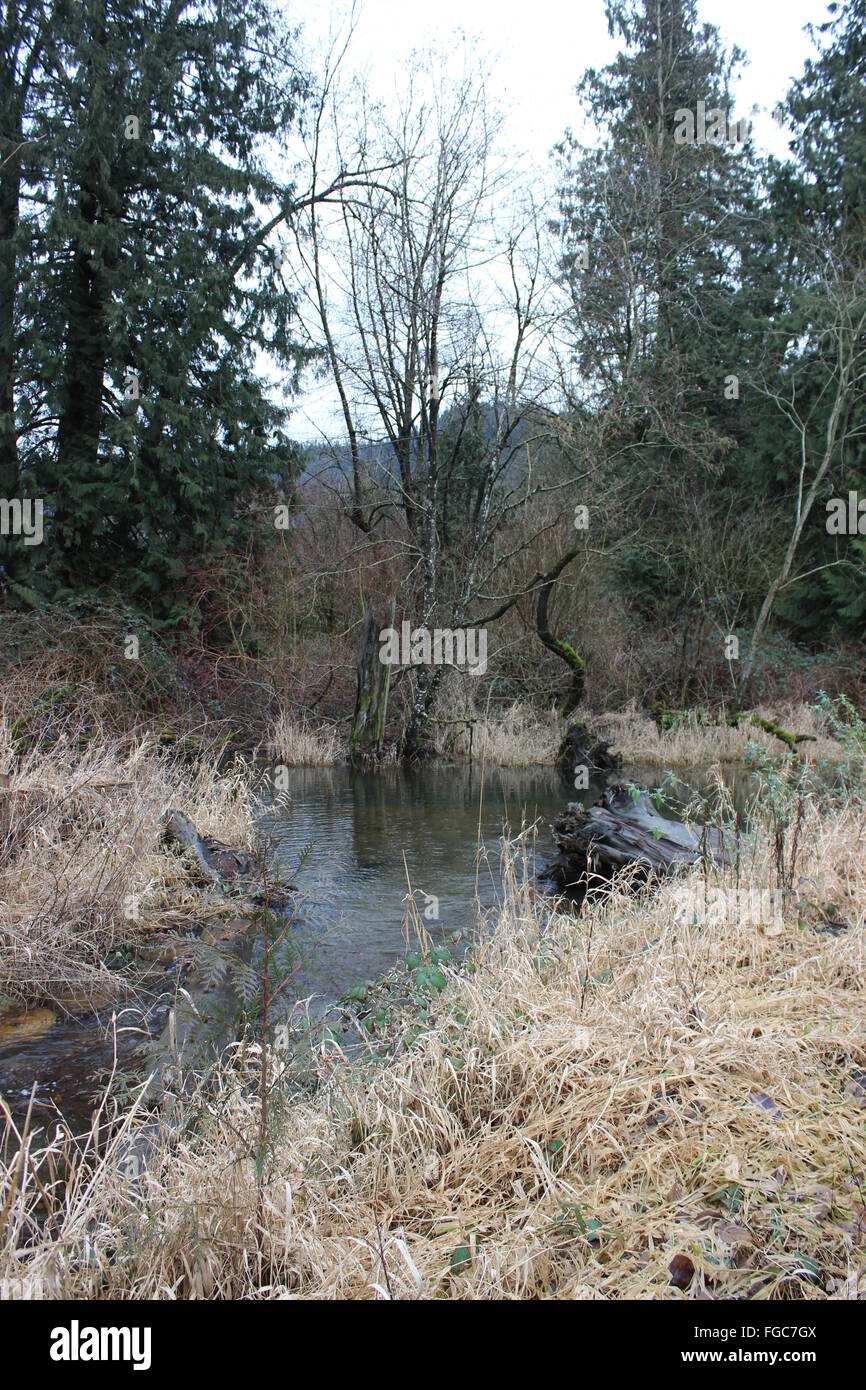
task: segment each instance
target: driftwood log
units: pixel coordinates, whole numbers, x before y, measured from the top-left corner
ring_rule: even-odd
[[[165,838],[168,843],[175,843],[188,852],[196,859],[204,877],[222,889],[225,883],[256,874],[258,867],[255,859],[247,850],[231,847],[208,836],[200,835],[191,820],[182,813],[172,810],[166,814]]]
[[[606,877],[626,867],[633,867],[643,879],[653,875],[662,876],[694,864],[706,856],[721,864],[728,864],[731,845],[715,827],[694,828],[659,815],[644,788],[635,789],[622,780],[608,786],[597,802],[589,808],[573,802],[554,821],[553,836],[560,854],[545,876],[564,889],[581,889],[593,877]]]
[[[230,846],[209,836],[200,834],[191,820],[179,811],[169,810],[165,816],[164,840],[190,854],[195,860],[204,878],[223,894],[234,896],[230,890],[239,885],[246,889],[248,901],[253,905],[267,901],[270,908],[279,911],[287,906],[289,893],[296,886],[276,876],[270,877],[266,894],[260,862],[246,849]]]

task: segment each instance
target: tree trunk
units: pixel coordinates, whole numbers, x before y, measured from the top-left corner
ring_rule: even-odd
[[[70,492],[81,482],[97,484],[97,466],[103,402],[103,382],[108,353],[108,335],[101,270],[87,246],[79,244],[75,248],[72,271],[60,419],[58,429],[58,492]],[[82,219],[92,227],[97,221],[99,201],[92,186],[82,190],[79,209]],[[63,548],[71,548],[73,538],[66,531],[71,521],[63,516],[63,508],[58,507],[57,528],[59,542]]]
[[[567,717],[577,707],[584,693],[586,678],[585,662],[569,644],[554,636],[549,627],[549,602],[553,587],[559,575],[576,556],[579,550],[579,546],[573,546],[543,579],[538,595],[536,615],[536,629],[541,642],[567,665],[571,673],[572,684],[562,712]]]
[[[444,672],[447,668],[443,666],[421,668],[418,676],[415,696],[409,720],[401,744],[401,756],[410,761],[418,761],[430,755],[427,732],[435,694]]]
[[[380,761],[385,728],[391,668],[379,660],[379,625],[376,621],[372,609],[366,609],[363,645],[357,671],[357,691],[353,723],[349,743],[349,761],[351,766],[367,770],[375,768]],[[388,626],[394,627],[395,599],[391,598]]]
[[[3,130],[0,153],[6,162],[0,173],[0,496],[11,499],[19,494],[18,457],[14,403],[15,358],[14,312],[16,275],[16,250],[15,241],[18,224],[20,168],[19,156],[14,152],[21,139],[22,130],[19,110],[12,128]],[[20,566],[23,555],[20,541],[13,537],[0,537],[0,568],[7,577],[13,575]]]
[[[0,266],[0,497],[11,498],[19,495],[19,462],[15,415],[15,384],[19,367],[15,334],[15,307],[18,276],[18,237],[22,159],[24,152],[24,117],[34,73],[41,53],[46,19],[37,23],[28,53],[25,38],[26,27],[36,16],[35,8],[7,5],[2,58],[0,65]],[[0,569],[8,579],[27,568],[25,554],[18,538],[0,537]]]
[[[65,307],[67,325],[57,438],[57,488],[54,530],[57,549],[71,558],[78,545],[73,496],[83,485],[88,492],[99,487],[98,460],[103,413],[104,376],[109,355],[108,292],[105,273],[113,268],[116,258],[105,245],[92,247],[93,231],[111,215],[115,221],[122,212],[104,168],[104,154],[91,156],[82,170],[77,211],[82,225],[73,240],[73,257],[68,301]],[[103,136],[106,96],[97,58],[106,64],[107,30],[107,8],[105,0],[96,0],[93,6],[93,53],[87,65],[93,76],[89,97],[90,109],[84,115],[84,127],[92,140]],[[63,562],[59,568],[64,580],[73,577]]]

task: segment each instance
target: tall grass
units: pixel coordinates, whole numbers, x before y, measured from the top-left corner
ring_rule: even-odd
[[[193,770],[174,755],[159,750],[149,736],[81,738],[72,724],[21,753],[8,718],[0,713],[0,768],[5,769],[0,794],[0,995],[23,1004],[46,1002],[66,1006],[72,1001],[111,997],[123,990],[123,976],[107,968],[104,961],[114,947],[135,942],[168,926],[167,915],[190,907],[200,896],[187,864],[161,843],[163,816],[170,806],[186,811],[201,831],[236,844],[249,843],[253,810],[242,765],[225,774],[205,765]]]
[[[446,695],[439,705],[433,727],[435,751],[441,758],[482,761],[491,766],[516,767],[546,766],[554,764],[567,724],[555,710],[539,710],[518,701],[503,709],[493,709],[475,705],[473,701],[458,703]]]
[[[343,761],[346,756],[346,744],[336,727],[326,725],[315,727],[308,724],[305,717],[300,717],[286,710],[281,710],[271,729],[268,741],[268,752],[282,765],[291,767],[314,766],[331,766]]]
[[[590,729],[610,742],[613,751],[620,753],[624,761],[646,767],[693,767],[715,762],[744,762],[751,744],[777,756],[785,747],[779,740],[746,717],[734,728],[712,713],[690,711],[674,720],[669,727],[660,729],[655,720],[635,707],[618,712],[585,716]],[[754,713],[794,733],[809,735],[813,740],[800,746],[809,753],[810,759],[838,761],[843,752],[827,720],[816,707],[802,704],[773,711],[760,707]]]

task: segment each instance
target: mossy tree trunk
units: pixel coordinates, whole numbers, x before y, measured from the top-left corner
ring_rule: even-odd
[[[538,593],[536,616],[536,629],[541,642],[564,662],[571,672],[572,682],[563,709],[564,716],[570,715],[580,702],[584,692],[586,681],[586,671],[585,662],[570,644],[555,636],[550,628],[549,605],[553,587],[558,577],[577,555],[579,547],[574,545],[543,578]]]
[[[349,761],[352,766],[365,769],[375,768],[380,761],[384,736],[390,683],[391,667],[379,660],[379,642],[380,624],[376,621],[372,608],[366,609],[363,644],[357,671],[357,690],[353,722],[349,742]],[[396,602],[392,598],[387,626],[393,626]]]

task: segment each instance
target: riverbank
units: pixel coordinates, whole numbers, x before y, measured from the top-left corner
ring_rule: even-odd
[[[518,702],[504,709],[434,722],[431,750],[435,759],[507,767],[541,767],[554,765],[567,730],[574,723],[583,725],[594,738],[604,740],[622,760],[645,767],[692,768],[719,762],[744,762],[751,749],[776,757],[788,744],[773,729],[796,738],[812,762],[836,762],[843,755],[839,742],[816,706],[797,702],[745,711],[735,725],[726,720],[724,712],[695,709],[672,713],[658,721],[633,704],[621,711],[598,713],[580,707],[567,721],[557,710],[539,710]],[[346,760],[347,742],[333,726],[282,710],[270,730],[267,741],[268,755],[285,766],[332,766]]]
[[[794,746],[815,765],[821,762],[836,763],[844,756],[843,747],[835,736],[832,724],[817,706],[798,701],[772,706],[761,706],[743,712],[735,725],[727,722],[723,712],[697,709],[669,713],[657,720],[633,706],[625,710],[587,716],[586,725],[594,735],[609,742],[612,750],[641,766],[680,769],[705,766],[711,763],[742,763],[757,753],[778,758],[788,745],[774,729],[797,740]]]
[[[230,908],[209,897],[206,902],[192,863],[163,842],[164,814],[170,806],[187,813],[202,831],[239,846],[252,843],[252,798],[245,764],[238,762],[221,773],[210,763],[193,764],[158,746],[151,736],[86,736],[72,721],[23,751],[6,714],[0,716],[0,768],[4,769],[0,802],[0,1015],[36,1003],[62,1012],[81,1012],[122,1000],[137,963],[153,958],[163,943]]]
[[[866,921],[866,803],[855,791],[833,805],[808,793],[779,842],[771,825],[758,837],[737,883],[729,873],[710,886],[694,875],[685,913],[682,883],[635,897],[624,885],[574,917],[538,896],[512,858],[506,899],[465,969],[436,961],[437,984],[424,1029],[386,1061],[351,1062],[326,1040],[313,1055],[319,1086],[299,1085],[279,1048],[268,1055],[264,1093],[259,1048],[231,1052],[215,1073],[179,1078],[173,1103],[151,1110],[146,1092],[82,1147],[66,1184],[37,1184],[33,1171],[46,1137],[28,1139],[28,1163],[10,1157],[3,1175],[0,1275],[28,1281],[27,1288],[74,1297],[651,1297],[842,1298],[862,1296],[866,1274],[864,1106],[866,1099],[863,962]],[[742,884],[771,892],[772,911],[743,909]],[[733,905],[723,925],[706,914],[708,885]],[[51,1146],[57,1172],[71,1154],[60,1137]]]

